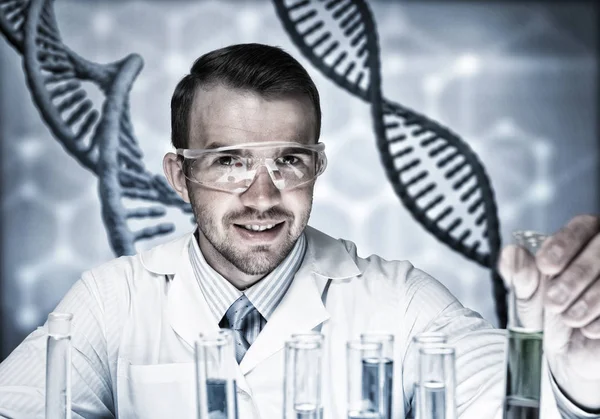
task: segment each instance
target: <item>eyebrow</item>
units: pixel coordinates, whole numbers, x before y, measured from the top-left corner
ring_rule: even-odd
[[[206,149],[213,149],[228,146],[228,144],[225,144],[217,141],[215,142],[211,142],[204,147]]]
[[[301,154],[308,155],[312,153],[311,151],[298,147],[289,146],[289,147],[282,148],[281,153],[282,154]]]

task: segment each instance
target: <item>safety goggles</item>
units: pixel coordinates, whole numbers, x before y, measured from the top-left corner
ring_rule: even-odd
[[[191,181],[213,189],[235,193],[242,193],[248,189],[253,182],[260,168],[264,166],[274,185],[280,190],[288,190],[296,188],[311,182],[325,170],[327,163],[324,144],[306,145],[293,142],[255,142],[209,149],[176,149],[177,154],[184,158],[184,175]]]

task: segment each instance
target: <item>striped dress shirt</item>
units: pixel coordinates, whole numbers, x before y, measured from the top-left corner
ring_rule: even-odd
[[[188,250],[191,263],[194,273],[207,304],[216,321],[220,322],[231,305],[244,294],[257,310],[250,313],[244,335],[249,344],[253,343],[283,298],[303,260],[306,249],[306,237],[302,234],[287,257],[274,270],[261,280],[243,291],[239,290],[210,266],[204,257],[196,240],[192,240]]]

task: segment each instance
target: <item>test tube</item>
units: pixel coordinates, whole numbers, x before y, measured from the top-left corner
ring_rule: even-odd
[[[413,337],[413,343],[417,352],[417,356],[420,357],[420,349],[424,347],[430,347],[442,345],[446,344],[447,340],[447,336],[440,332],[423,332]],[[414,384],[413,393],[413,409],[415,410],[414,419],[420,419],[419,412],[419,398],[420,388],[418,376]]]
[[[292,339],[285,343],[284,403],[284,419],[322,419],[323,414],[322,399],[322,378],[321,374],[322,360],[322,348],[323,336],[317,333],[292,335]]]
[[[420,419],[456,419],[455,392],[455,349],[446,345],[439,345],[437,346],[426,346],[419,349],[419,379],[420,385],[418,398],[419,402],[418,410]]]
[[[376,385],[380,400],[381,413],[382,419],[392,419],[393,394],[394,342],[394,336],[391,334],[370,332],[361,334],[361,342],[373,342],[382,344],[382,357],[379,363],[365,362],[364,367],[363,375],[368,381],[370,377],[378,377],[380,382],[365,383],[365,390],[372,391]],[[372,369],[379,369],[378,375],[374,375]]]
[[[238,418],[236,387],[233,368],[235,360],[232,331],[227,329],[222,329],[217,332],[200,334],[195,346],[195,356],[198,409],[198,419],[234,419]]]
[[[508,345],[506,355],[506,373],[505,378],[506,384],[504,402],[504,419],[538,419],[539,415],[541,388],[543,349],[543,311],[534,315],[529,313],[528,321],[524,322],[518,310],[517,299],[513,285],[513,278],[506,278],[510,284],[508,294]],[[513,240],[515,244],[528,252],[529,256],[533,258],[547,236],[533,231],[524,230],[513,232]],[[515,251],[515,258],[524,256]],[[540,277],[540,286],[543,286],[543,282]],[[515,265],[520,264],[515,259]]]
[[[321,346],[323,346],[324,340],[324,336],[323,334],[318,332],[311,331],[309,332],[292,334],[289,340],[292,341],[315,341],[320,342]]]
[[[45,414],[46,419],[71,419],[71,324],[74,314],[68,313],[53,312],[48,315],[47,324],[48,329],[47,346],[46,371]]]
[[[381,342],[364,342],[359,340],[347,342],[347,369],[348,373],[347,378],[348,383],[347,404],[348,419],[382,419],[382,413],[383,409],[380,391],[383,380],[381,367],[371,368],[370,365],[381,365],[383,356],[383,346]]]

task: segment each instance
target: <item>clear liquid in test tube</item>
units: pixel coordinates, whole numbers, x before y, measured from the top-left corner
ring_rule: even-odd
[[[285,344],[284,396],[284,419],[322,419],[323,415],[322,396],[322,383],[323,335],[317,333],[294,334]]]
[[[54,312],[49,314],[47,324],[48,329],[46,359],[45,419],[71,419],[71,322],[74,316],[69,313],[62,313]]]
[[[419,353],[419,403],[418,410],[420,419],[456,419],[455,390],[455,349],[446,345],[439,345],[437,346],[427,346],[420,348]]]
[[[447,337],[445,334],[438,332],[424,332],[417,335],[413,338],[413,344],[415,347],[418,357],[420,356],[419,349],[426,347],[432,347],[447,344]],[[413,417],[416,419],[420,419],[419,412],[419,398],[420,388],[418,376],[414,383],[413,394],[413,406],[414,412]]]
[[[222,329],[217,332],[201,334],[195,346],[197,395],[198,399],[198,419],[238,419],[237,390],[234,375],[235,356],[233,346],[233,338],[231,330]]]
[[[363,333],[361,336],[361,342],[377,342],[382,344],[382,357],[379,361],[370,359],[363,360],[364,393],[371,394],[366,397],[375,397],[375,392],[380,397],[381,415],[382,419],[392,419],[393,396],[394,346],[394,337],[392,334],[378,333]]]
[[[350,411],[348,415],[348,419],[379,419],[381,418],[381,414],[377,412],[361,411]]]
[[[385,411],[384,398],[382,392],[384,380],[385,369],[385,365],[383,361],[383,346],[381,342],[366,342],[360,340],[347,342],[347,378],[348,382],[347,403],[347,415],[348,419],[382,419]]]
[[[514,278],[505,278],[510,284],[508,295],[508,344],[506,358],[506,384],[504,402],[504,419],[540,419],[540,405],[543,350],[543,311],[533,316],[531,312],[526,320],[521,317],[518,308],[517,297],[512,286]],[[522,249],[514,254],[515,259],[527,257],[533,258],[547,236],[533,231],[515,231],[513,235],[514,243]],[[515,267],[522,262],[515,260]],[[544,283],[540,277],[540,287]]]

